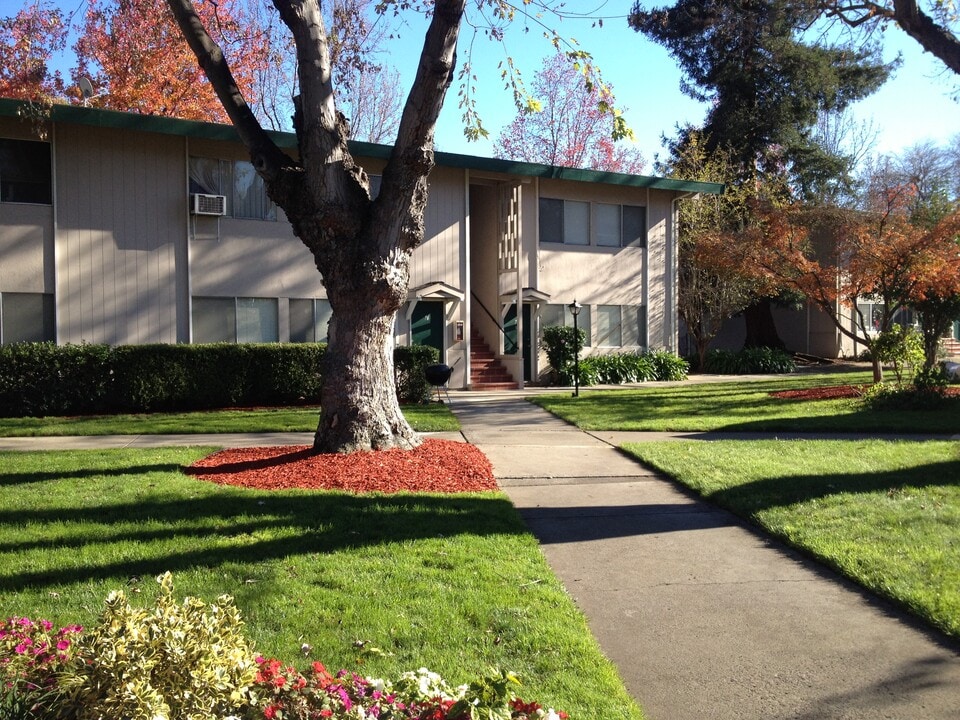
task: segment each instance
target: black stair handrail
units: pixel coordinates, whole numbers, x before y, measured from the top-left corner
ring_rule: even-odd
[[[477,302],[487,315],[494,323],[504,338],[505,344],[504,348],[505,354],[511,354],[516,353],[519,349],[518,343],[508,337],[505,330],[497,319],[488,309],[484,304],[481,299],[477,296],[475,292],[471,291],[472,298]],[[509,342],[512,346],[513,353],[509,353],[506,343]]]

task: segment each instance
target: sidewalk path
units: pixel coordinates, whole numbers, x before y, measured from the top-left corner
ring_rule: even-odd
[[[703,502],[631,460],[597,435],[585,434],[520,398],[461,396],[452,405],[468,441],[479,446],[492,461],[497,478],[539,540],[549,562],[584,613],[604,652],[618,667],[629,690],[653,720],[856,720],[860,719],[953,720],[960,718],[960,655],[957,646],[832,573],[745,526],[734,516]]]

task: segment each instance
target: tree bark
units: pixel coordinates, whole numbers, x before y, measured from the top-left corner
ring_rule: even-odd
[[[314,443],[315,450],[325,452],[414,447],[421,441],[403,417],[396,397],[392,361],[394,318],[407,297],[410,255],[423,239],[428,176],[434,165],[433,142],[436,122],[454,73],[458,35],[466,0],[435,0],[414,84],[404,107],[396,142],[385,169],[379,196],[371,200],[367,177],[350,155],[346,120],[336,107],[329,48],[318,0],[272,0],[296,43],[301,95],[297,100],[295,122],[300,156],[295,160],[278,149],[259,124],[238,90],[220,50],[199,22],[191,0],[168,0],[177,22],[233,122],[274,202],[284,210],[297,237],[309,248],[321,273],[333,312],[321,394],[321,414]]]
[[[325,357],[321,393],[321,412],[313,448],[318,452],[346,452],[395,448],[411,449],[420,445],[421,439],[410,427],[400,409],[396,395],[393,365],[395,302],[383,303],[370,295],[364,297],[338,298],[329,328],[329,340]]]

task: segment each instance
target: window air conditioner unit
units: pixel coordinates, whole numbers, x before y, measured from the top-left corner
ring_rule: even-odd
[[[197,194],[190,195],[190,212],[195,215],[224,216],[226,213],[226,197],[219,195]]]

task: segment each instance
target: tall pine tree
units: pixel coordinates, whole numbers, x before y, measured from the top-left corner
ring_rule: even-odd
[[[700,134],[710,149],[723,149],[736,164],[737,184],[750,183],[757,187],[787,187],[800,200],[822,196],[823,186],[850,172],[850,161],[827,150],[817,143],[814,132],[819,113],[837,111],[875,91],[887,78],[892,66],[881,63],[877,47],[815,44],[804,37],[818,15],[801,4],[778,0],[680,0],[670,8],[644,10],[637,1],[629,18],[630,26],[668,49],[685,74],[681,89],[691,97],[711,104]],[[783,346],[773,323],[768,299],[760,299],[745,314],[747,321],[747,345]],[[773,176],[780,176],[781,182],[769,182]],[[676,141],[683,145],[685,132]],[[756,182],[762,174],[767,182]]]

